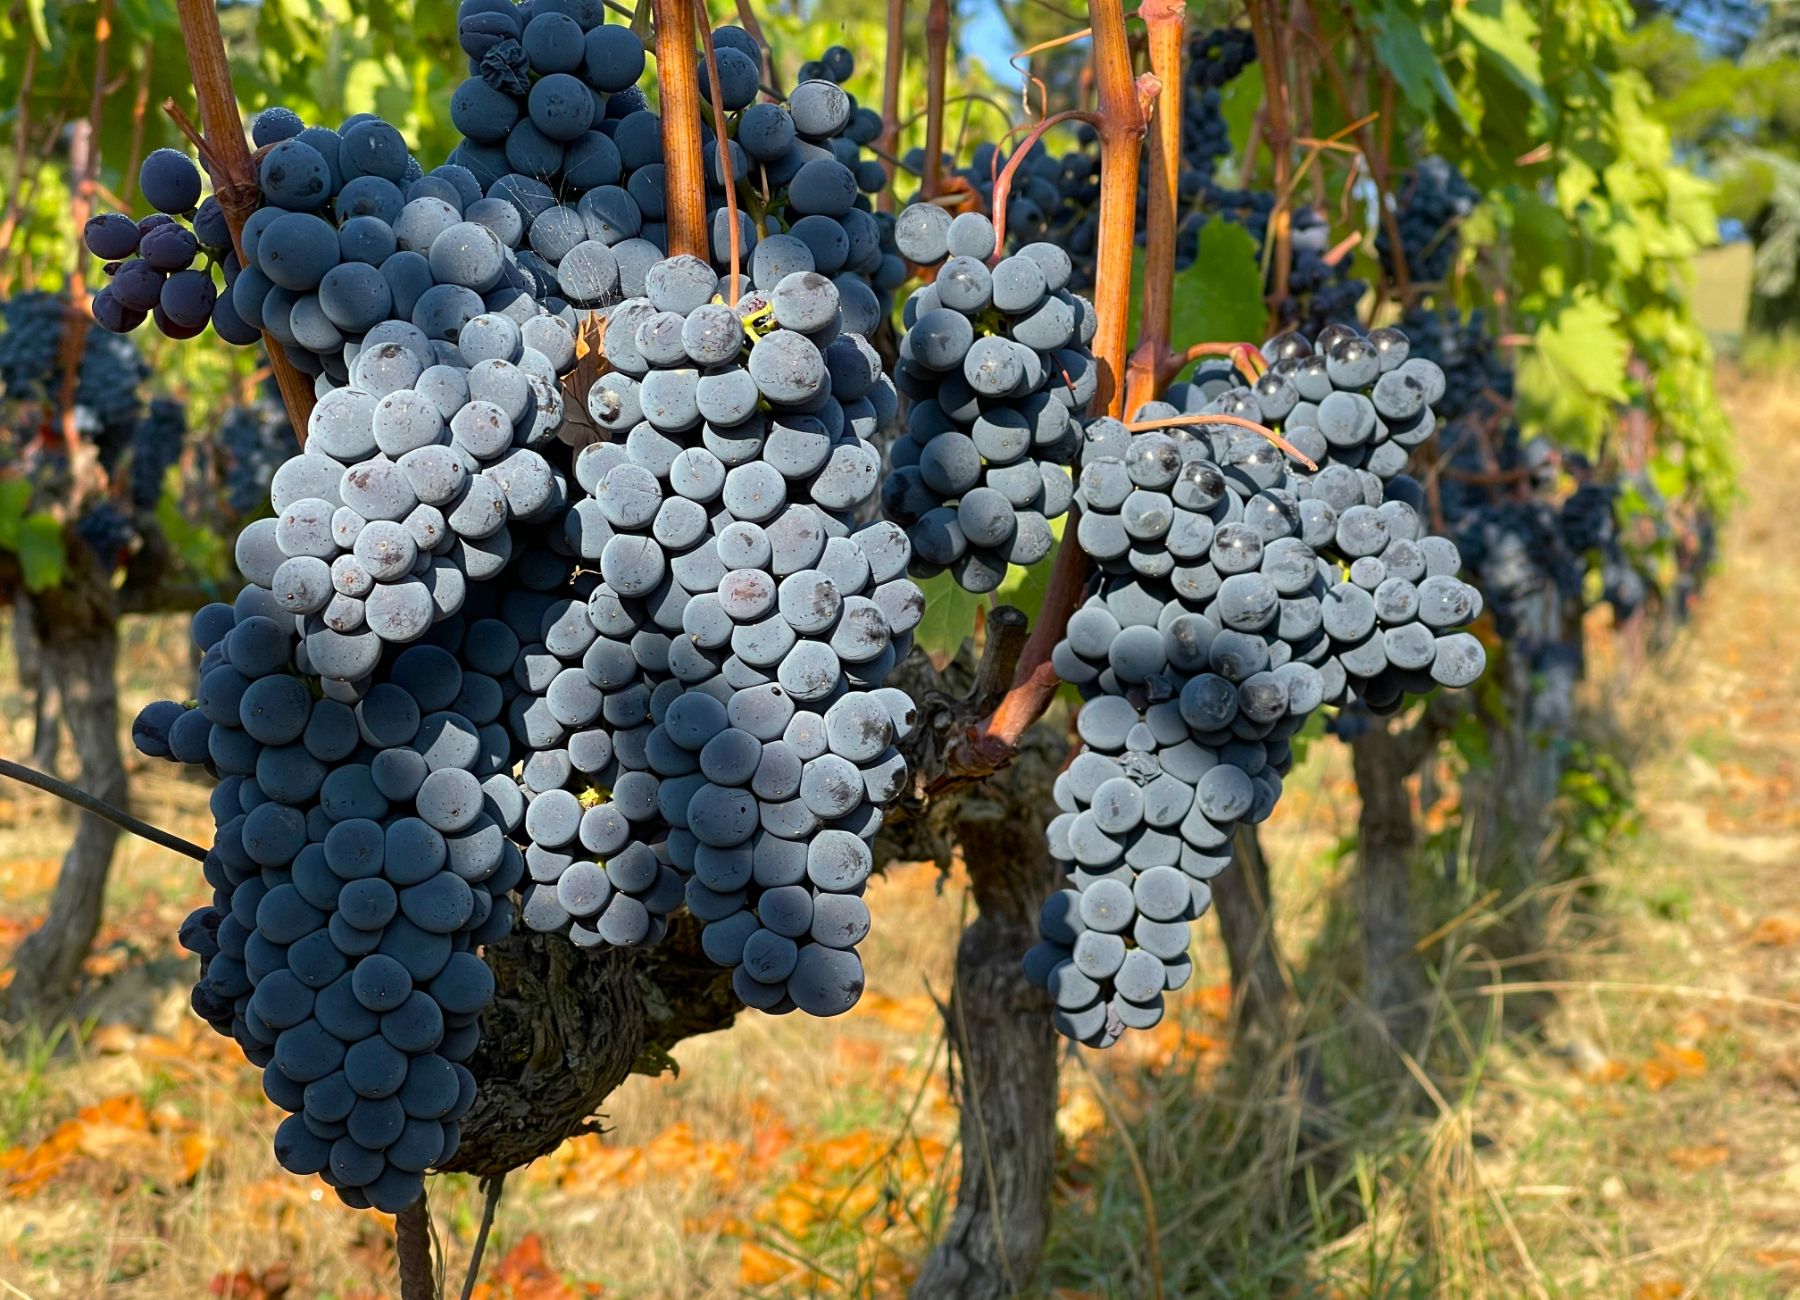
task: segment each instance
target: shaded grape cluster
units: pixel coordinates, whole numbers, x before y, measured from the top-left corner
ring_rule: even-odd
[[[1045,559],[1056,541],[1049,522],[1066,514],[1073,495],[1069,469],[1080,441],[1078,415],[1094,398],[1098,373],[1089,347],[1098,324],[1091,304],[1067,290],[1072,264],[1064,251],[1050,243],[1027,244],[1017,254],[996,258],[996,228],[979,213],[955,216],[931,204],[909,206],[897,223],[897,242],[911,262],[936,268],[934,281],[916,290],[906,304],[896,383],[910,400],[905,433],[892,446],[881,502],[885,516],[905,527],[912,544],[914,576],[929,577],[946,571],[966,590],[985,594],[999,586],[1009,565],[1031,566]]]
[[[193,638],[201,655],[195,701],[152,703],[134,722],[133,740],[143,754],[204,767],[218,780],[210,800],[216,829],[204,866],[213,899],[183,922],[180,941],[202,961],[192,1008],[262,1068],[265,1094],[290,1114],[274,1132],[275,1156],[291,1173],[318,1174],[350,1205],[397,1212],[418,1199],[424,1171],[452,1155],[477,1086],[465,1063],[479,1042],[478,1016],[493,994],[494,979],[476,949],[507,934],[524,861],[500,826],[514,788],[506,771],[510,752],[484,749],[464,701],[498,695],[498,683],[462,667],[455,636],[392,656],[383,679],[354,704],[315,694],[304,643],[267,590],[250,585],[234,605],[210,604],[193,618]]]
[[[1434,284],[1445,280],[1455,265],[1459,251],[1461,223],[1471,215],[1480,201],[1480,195],[1447,160],[1434,155],[1422,159],[1403,176],[1394,195],[1395,215],[1411,281]],[[1397,273],[1393,247],[1385,222],[1377,233],[1376,248],[1385,272],[1391,277]]]

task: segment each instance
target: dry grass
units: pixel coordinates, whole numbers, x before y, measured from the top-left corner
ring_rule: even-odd
[[[1222,953],[1203,941],[1196,983],[1163,1028],[1065,1073],[1058,1218],[1035,1296],[1151,1297],[1230,1296],[1777,1296],[1800,1290],[1800,1140],[1791,1119],[1800,1083],[1800,707],[1800,577],[1773,564],[1799,484],[1800,390],[1764,382],[1734,391],[1750,494],[1726,541],[1723,569],[1678,645],[1629,691],[1595,684],[1612,733],[1631,741],[1643,832],[1608,846],[1587,877],[1557,883],[1557,868],[1494,900],[1422,876],[1438,987],[1429,1042],[1411,1057],[1379,1043],[1358,1003],[1351,866],[1342,850],[1355,824],[1354,791],[1340,746],[1317,744],[1267,834],[1299,1016],[1294,1041],[1249,1060],[1229,1052]],[[962,880],[904,867],[875,888],[870,995],[853,1016],[825,1024],[747,1016],[735,1029],[681,1045],[677,1078],[633,1079],[611,1099],[606,1136],[581,1140],[511,1179],[493,1244],[494,1297],[894,1296],[903,1293],[953,1197],[955,1126],[936,1011],[966,900]],[[133,843],[118,858],[84,1023],[48,1041],[17,1031],[0,1058],[0,1295],[190,1299],[197,1293],[350,1297],[393,1293],[386,1224],[276,1170],[266,1146],[277,1116],[232,1048],[188,1016],[174,927],[205,891],[190,863]],[[51,800],[0,790],[0,954],[41,910],[70,821]],[[178,627],[132,624],[123,691],[128,711],[186,674]],[[133,795],[156,819],[204,840],[204,788],[138,763]],[[454,1271],[474,1237],[480,1194],[466,1179],[437,1179],[433,1203]],[[0,690],[0,746],[23,753],[29,732],[18,693]],[[1293,1081],[1292,1060],[1316,1061],[1323,1092],[1310,1103]],[[1145,1193],[1159,1223],[1157,1266],[1145,1242]],[[1450,825],[1448,808],[1431,807],[1427,828]]]

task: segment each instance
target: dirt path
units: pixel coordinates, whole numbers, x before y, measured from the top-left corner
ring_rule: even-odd
[[[1512,1247],[1499,1272],[1522,1289],[1477,1284],[1476,1293],[1617,1296],[1654,1300],[1691,1296],[1755,1297],[1800,1294],[1800,616],[1800,570],[1789,560],[1800,494],[1800,389],[1791,382],[1783,392],[1770,385],[1734,389],[1745,497],[1726,532],[1720,566],[1690,628],[1621,706],[1623,730],[1641,748],[1634,774],[1642,834],[1597,868],[1603,932],[1559,973],[1571,981],[1550,1024],[1551,1057],[1497,1058],[1501,1067],[1477,1104],[1476,1177],[1490,1195],[1490,1239]]]

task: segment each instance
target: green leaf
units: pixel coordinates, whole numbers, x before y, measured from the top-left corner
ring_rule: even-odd
[[[925,611],[915,631],[915,642],[937,661],[955,654],[963,640],[974,634],[980,620],[982,608],[989,603],[990,597],[976,595],[963,590],[947,572],[919,583],[925,597]]]
[[[1491,64],[1538,105],[1544,105],[1543,77],[1539,55],[1532,42],[1538,31],[1537,24],[1527,10],[1515,0],[1477,0],[1471,4],[1454,6],[1454,22],[1475,45],[1480,57]]]
[[[1008,604],[1021,610],[1034,626],[1042,609],[1056,555],[1055,548],[1041,562],[1029,567],[1011,565],[997,590],[984,596],[964,591],[948,572],[920,582],[925,598],[925,613],[914,633],[917,644],[936,659],[954,655],[964,640],[975,634],[988,609]],[[1050,522],[1051,531],[1061,543],[1067,515]]]
[[[67,558],[61,525],[53,515],[40,511],[25,517],[20,528],[18,550],[26,586],[30,591],[40,592],[58,585],[65,575]]]
[[[1588,291],[1582,291],[1545,316],[1517,370],[1517,388],[1525,418],[1570,441],[1577,449],[1592,450],[1613,406],[1627,399],[1626,361],[1631,347],[1616,313]]]
[[[32,491],[30,483],[23,479],[9,479],[0,482],[0,548],[17,553],[20,545],[21,526],[30,502]]]
[[[1372,12],[1375,29],[1374,46],[1383,63],[1394,76],[1407,100],[1415,109],[1430,113],[1434,100],[1439,100],[1468,128],[1473,129],[1462,104],[1423,32],[1425,15],[1401,0],[1386,0]]]
[[[1262,338],[1266,323],[1266,309],[1262,294],[1262,280],[1255,239],[1242,227],[1214,216],[1201,230],[1196,260],[1174,278],[1170,345],[1178,352],[1197,342],[1256,342]],[[1133,272],[1141,290],[1141,269]]]

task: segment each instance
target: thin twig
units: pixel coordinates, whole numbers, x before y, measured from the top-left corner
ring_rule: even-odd
[[[1041,100],[1040,116],[1050,113],[1048,87],[1030,71],[1030,60],[1035,54],[1048,51],[1090,37],[1092,33],[1092,27],[1084,27],[1079,30],[1034,45],[1010,56],[1008,62],[1029,84],[1039,87]],[[1029,114],[1028,90],[1026,86],[1021,86],[1020,97],[1022,111]]]
[[[171,97],[163,100],[162,109],[194,147],[210,171],[219,165],[210,146],[200,130],[177,102]]]
[[[0,759],[0,775],[53,795],[144,839],[201,862],[208,856],[206,849],[138,818],[126,811],[55,777],[11,760]]]
[[[483,1211],[462,1290],[460,1300],[470,1300],[479,1275],[480,1267],[491,1229],[503,1191],[506,1174],[503,1172],[483,1181],[485,1196]]]
[[[996,248],[989,265],[996,265],[1005,255],[1006,216],[1014,176],[1030,150],[1048,130],[1061,123],[1076,120],[1098,127],[1100,123],[1098,115],[1085,111],[1071,110],[1058,113],[1042,120],[1030,129],[1025,139],[1012,153],[994,183],[992,217],[996,232]]]
[[[123,170],[123,192],[117,203],[119,210],[128,213],[135,194],[138,173],[142,159],[144,131],[149,116],[148,103],[151,87],[155,43],[147,43],[144,48],[143,61],[133,108],[133,122],[126,164]]]
[[[1318,465],[1306,456],[1279,434],[1267,427],[1242,417],[1214,413],[1159,418],[1130,422],[1126,427],[1133,432],[1166,428],[1213,424],[1222,424],[1242,428],[1255,433],[1311,470],[1317,471]]]
[[[780,88],[781,83],[778,70],[775,65],[775,58],[773,48],[766,38],[751,0],[735,0],[740,23],[756,42],[762,51],[764,79],[768,84],[766,88],[776,100],[786,99],[785,93]]]

